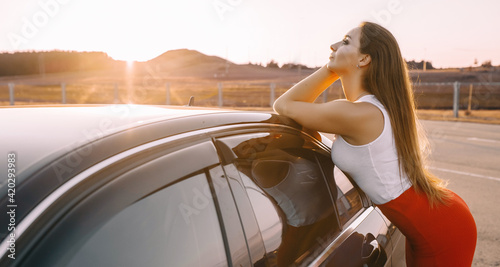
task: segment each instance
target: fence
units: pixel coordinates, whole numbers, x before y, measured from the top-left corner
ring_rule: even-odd
[[[454,117],[458,117],[458,110],[461,109],[471,110],[488,109],[500,109],[500,82],[457,82],[439,83],[415,83],[413,86],[418,109],[419,108],[426,109],[453,109]]]
[[[294,83],[254,82],[221,82],[210,81],[206,82],[169,82],[139,85],[127,83],[103,83],[99,84],[73,83],[42,84],[38,83],[8,83],[0,84],[0,105],[67,104],[85,104],[126,103],[164,105],[186,105],[191,96],[194,96],[194,104],[198,106],[227,107],[271,107],[275,99],[291,87]],[[481,109],[500,109],[500,82],[480,83],[466,83],[455,82],[451,83],[414,83],[414,90],[418,109],[453,109],[455,117],[458,117],[458,109],[474,110]],[[333,84],[318,98],[316,102],[325,102],[344,97],[340,82],[338,81]]]

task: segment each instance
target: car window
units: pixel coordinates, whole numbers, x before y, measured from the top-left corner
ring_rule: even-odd
[[[149,266],[227,266],[226,258],[217,215],[212,196],[206,193],[209,188],[205,174],[201,173],[170,186],[129,206],[114,216],[88,239],[69,262],[68,266],[140,266],[145,264]]]
[[[222,226],[221,206],[217,203],[216,190],[223,191],[223,180],[219,177],[215,187],[213,178],[222,174],[215,148],[210,140],[197,144],[183,143],[182,147],[169,147],[167,154],[162,147],[148,149],[143,152],[148,154],[135,155],[105,169],[90,178],[82,186],[91,186],[105,174],[116,173],[116,177],[106,184],[92,190],[90,194],[81,199],[59,219],[35,246],[26,259],[20,259],[23,266],[228,266],[229,252],[224,240],[225,232]],[[138,160],[138,156],[146,157],[150,160],[126,171],[122,169]],[[71,202],[75,195],[67,194],[67,201]],[[232,235],[238,228],[233,228]]]
[[[217,140],[217,147],[221,150],[226,164],[233,164],[238,171],[252,205],[264,244],[267,264],[282,266],[288,266],[295,263],[302,264],[318,255],[333,239],[339,231],[337,220],[331,194],[317,158],[317,146],[305,136],[287,131],[279,132],[268,132],[238,135],[236,136],[222,137]]]

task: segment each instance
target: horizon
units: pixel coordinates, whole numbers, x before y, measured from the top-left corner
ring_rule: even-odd
[[[115,60],[143,62],[150,60],[168,51],[180,49],[195,50],[206,55],[217,56],[237,64],[259,64],[264,65],[273,60],[280,65],[292,63],[315,67],[326,63],[330,52],[329,45],[341,39],[345,33],[363,21],[370,21],[378,23],[390,30],[399,42],[405,61],[431,62],[434,68],[455,68],[476,67],[488,61],[495,66],[500,65],[500,38],[497,34],[500,18],[495,14],[500,8],[500,3],[493,0],[481,0],[474,2],[443,0],[438,2],[425,0],[416,3],[405,0],[385,0],[376,2],[366,2],[359,9],[359,4],[335,3],[325,0],[318,0],[315,4],[278,0],[273,2],[236,0],[196,0],[189,3],[168,1],[160,3],[150,0],[140,2],[111,0],[102,3],[96,0],[28,0],[21,2],[1,1],[3,7],[0,12],[6,20],[0,27],[0,53],[11,53],[25,51],[48,51],[103,52]]]
[[[0,54],[32,53],[48,53],[52,52],[75,53],[103,53],[111,59],[115,61],[119,61],[123,62],[127,64],[140,63],[146,63],[159,57],[169,52],[174,51],[184,50],[196,52],[208,57],[215,56],[225,60],[227,60],[216,55],[208,55],[201,52],[197,50],[184,48],[175,49],[166,51],[150,59],[143,61],[114,59],[105,52],[103,51],[86,51],[64,50],[44,50],[40,51],[30,50],[26,51],[4,52],[0,52]],[[294,62],[287,62],[279,63],[272,59],[271,58],[269,62],[257,63],[250,62],[236,63],[228,60],[231,63],[239,65],[259,65],[265,67],[272,62],[277,63],[280,69],[287,64],[295,64],[304,66],[311,69],[318,68],[322,66],[312,66]],[[433,65],[431,60],[423,61],[425,60],[413,60],[404,59],[408,63],[412,62],[415,63],[419,63],[423,64],[423,62],[428,63],[432,66],[432,69],[427,69],[430,70],[434,69],[437,70],[456,69],[471,68],[479,68],[484,67],[479,64],[476,66],[461,66],[455,67],[439,68]],[[500,67],[500,65],[492,65],[492,67]],[[418,68],[414,70],[419,70]]]

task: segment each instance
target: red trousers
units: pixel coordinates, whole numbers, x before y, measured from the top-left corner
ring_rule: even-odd
[[[463,266],[471,267],[477,240],[477,231],[475,222],[466,203],[456,194],[452,192],[452,199],[448,205],[438,204],[432,209],[425,194],[417,194],[412,187],[407,190],[399,197],[389,202],[378,206],[385,216],[395,224],[406,237],[406,261],[408,267],[420,266],[424,267],[441,266],[459,267]]]

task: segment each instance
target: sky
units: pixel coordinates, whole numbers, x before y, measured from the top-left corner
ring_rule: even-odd
[[[454,0],[352,0],[348,1],[326,0],[297,1],[293,0],[142,0],[0,0],[0,52],[65,50],[70,51],[101,51],[118,60],[147,61],[169,50],[186,48],[221,57],[238,64],[253,63],[265,64],[272,59],[280,64],[297,63],[313,66],[320,66],[328,62],[330,44],[340,41],[346,33],[363,21],[376,22],[390,30],[399,42],[402,53],[406,60],[429,61],[438,68],[475,66],[489,60],[494,65],[500,65],[500,0],[478,0],[474,1]]]

